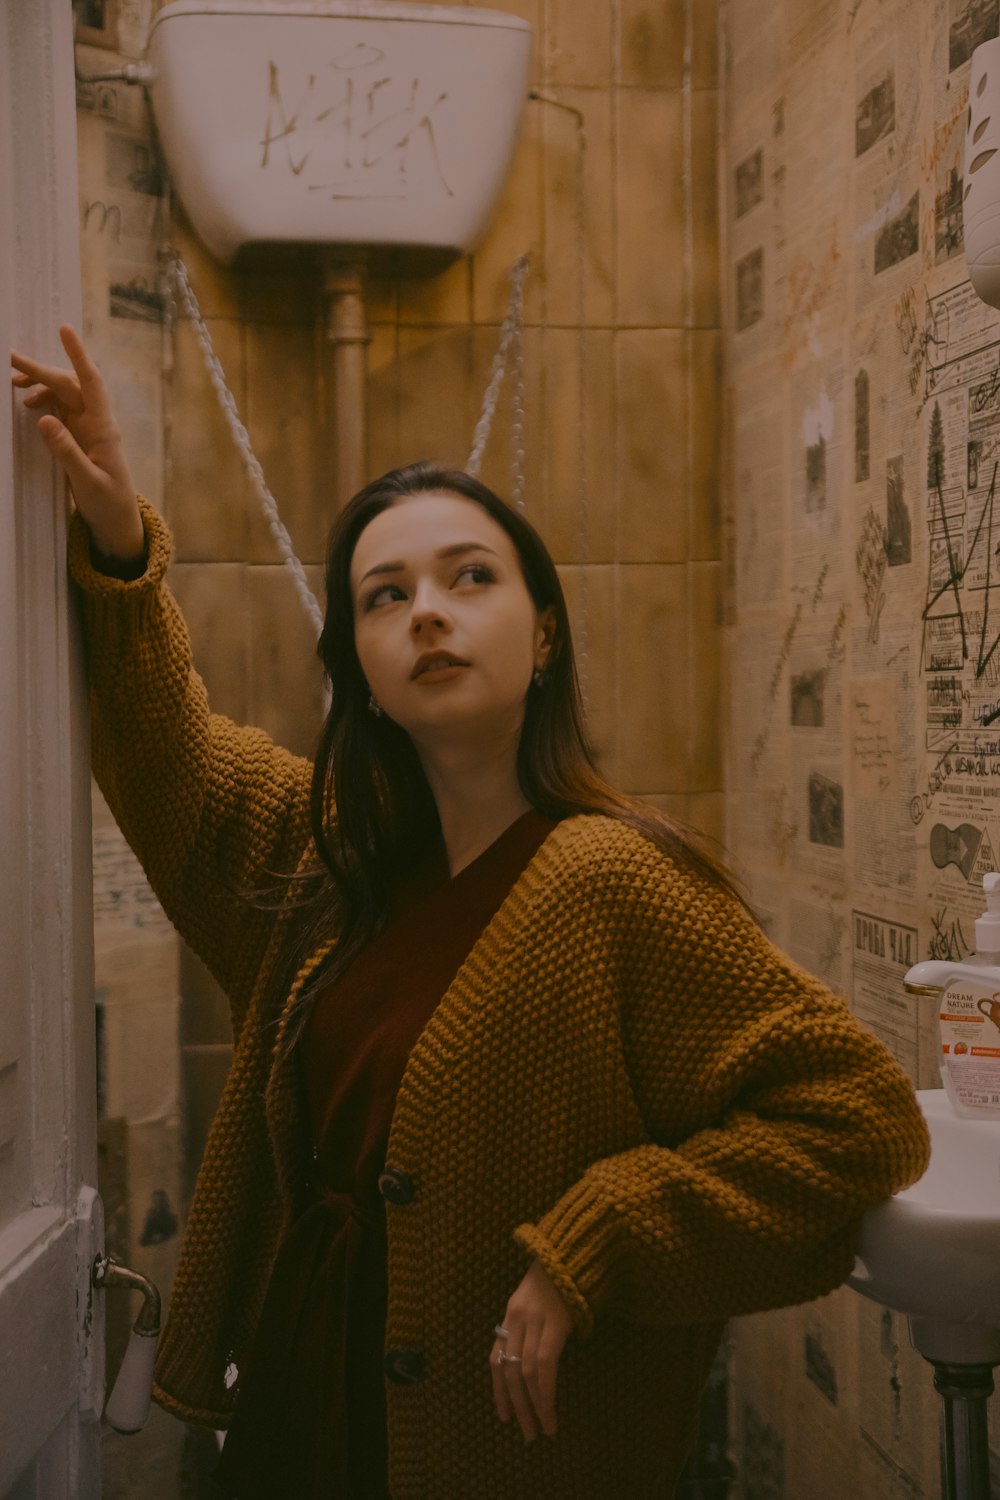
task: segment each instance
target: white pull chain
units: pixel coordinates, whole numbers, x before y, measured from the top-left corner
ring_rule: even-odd
[[[495,413],[509,355],[513,352],[514,377],[513,384],[514,413],[512,426],[513,460],[512,496],[520,509],[524,510],[524,461],[523,438],[524,408],[523,347],[523,287],[529,263],[525,254],[516,261],[509,274],[511,289],[508,311],[502,324],[499,345],[495,355],[480,417],[474,432],[473,446],[465,468],[474,477],[478,476]]]
[[[253,452],[247,431],[239,416],[235,400],[228,386],[182,260],[175,250],[166,251],[168,281],[178,288],[185,311],[192,322],[203,353],[209,376],[233,439],[258,498],[272,534],[284,561],[292,573],[297,593],[312,621],[318,638],[323,626],[323,612],[309,585],[302,565],[295,552],[288,532],[280,518],[276,502],[267,484],[260,464]],[[171,295],[168,316],[175,312]]]
[[[184,311],[193,324],[210,379],[230,431],[282,557],[292,573],[297,592],[319,636],[323,625],[323,612],[309,584],[252,447],[216,353],[180,254],[170,246],[161,253],[167,285],[167,322],[172,322],[176,315],[174,288],[178,290]],[[513,351],[513,496],[519,508],[524,509],[524,459],[523,286],[528,268],[528,256],[521,256],[510,271],[511,296],[480,417],[474,432],[473,448],[466,467],[469,473],[477,476],[492,424],[509,354]]]

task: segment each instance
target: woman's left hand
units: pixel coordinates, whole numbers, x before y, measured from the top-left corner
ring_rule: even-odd
[[[535,1412],[545,1434],[553,1437],[556,1431],[555,1396],[558,1361],[573,1325],[571,1313],[539,1261],[535,1259],[508,1303],[501,1325],[509,1331],[506,1339],[496,1338],[490,1359],[494,1396],[500,1421],[508,1421],[513,1410],[519,1420],[526,1442],[536,1438]],[[520,1356],[521,1363],[497,1363],[500,1352]]]

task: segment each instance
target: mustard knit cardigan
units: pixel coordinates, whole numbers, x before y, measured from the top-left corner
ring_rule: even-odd
[[[412,1201],[386,1204],[389,1300],[385,1342],[391,1489],[395,1500],[610,1500],[667,1500],[692,1437],[700,1390],[727,1318],[824,1295],[851,1272],[856,1224],[864,1209],[919,1177],[928,1159],[928,1136],[909,1081],[886,1050],[831,992],[773,946],[730,896],[677,865],[636,831],[606,815],[569,816],[544,840],[457,973],[410,1054],[393,1116],[386,1164],[413,1178]],[[163,580],[172,542],[164,520],[141,499],[148,554],[146,574],[128,583],[95,571],[82,518],[70,523],[69,558],[81,605],[91,699],[94,774],[167,915],[221,984],[230,1000],[235,1052],[194,1192],[155,1373],[154,1399],[181,1419],[225,1428],[239,1391],[232,1374],[247,1358],[280,1236],[303,1205],[312,1140],[294,1066],[272,1064],[282,1028],[262,1024],[262,987],[294,914],[256,910],[232,895],[268,868],[293,869],[311,853],[307,809],[310,766],[255,730],[210,712],[178,606]],[[501,1424],[495,1413],[488,1362],[495,1322],[536,1255],[569,1306],[575,1324],[558,1366],[556,1436],[526,1443],[516,1422]],[[298,976],[287,1001],[336,940],[334,934]]]

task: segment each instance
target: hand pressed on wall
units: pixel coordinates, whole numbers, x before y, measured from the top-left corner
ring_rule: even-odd
[[[70,369],[42,364],[16,352],[11,352],[13,386],[29,390],[23,402],[26,408],[43,411],[38,423],[39,433],[67,476],[76,505],[88,525],[98,549],[110,558],[131,559],[143,554],[145,543],[141,515],[119,428],[112,412],[103,378],[73,327],[65,323],[59,328],[61,342],[74,368]]]

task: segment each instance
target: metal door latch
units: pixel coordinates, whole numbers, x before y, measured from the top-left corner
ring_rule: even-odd
[[[104,1409],[103,1417],[116,1431],[129,1434],[137,1432],[146,1424],[150,1406],[153,1380],[153,1370],[160,1327],[161,1301],[158,1288],[145,1277],[123,1265],[112,1256],[98,1254],[92,1263],[90,1284],[97,1289],[120,1286],[142,1290],[143,1304],[132,1327],[127,1348],[113,1389]]]

